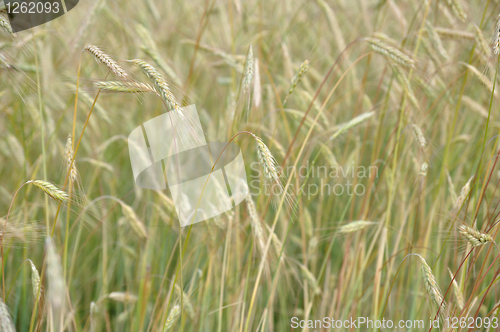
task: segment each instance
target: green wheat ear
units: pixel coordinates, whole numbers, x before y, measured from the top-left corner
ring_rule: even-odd
[[[460,234],[470,243],[472,247],[476,247],[495,242],[494,240],[489,234],[481,232],[478,230],[472,228],[465,225],[460,225],[458,228]]]
[[[31,180],[26,183],[30,183],[34,185],[40,189],[51,198],[55,201],[60,203],[64,203],[68,202],[69,198],[68,194],[64,191],[60,190],[59,188],[52,184],[52,183],[41,180]]]
[[[1,16],[0,17],[0,27],[7,32],[11,34],[13,34],[13,31],[11,26],[8,20]]]
[[[5,332],[14,332],[16,331],[10,315],[9,313],[9,309],[5,303],[4,303],[2,298],[0,298],[0,331]]]
[[[154,92],[154,89],[150,85],[138,82],[131,82],[109,81],[103,81],[94,83],[95,88],[102,91],[107,92],[131,93],[141,93]]]

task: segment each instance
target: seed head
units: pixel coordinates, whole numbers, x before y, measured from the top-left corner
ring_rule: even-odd
[[[98,82],[94,83],[95,88],[102,91],[107,92],[135,93],[155,92],[153,88],[147,84],[145,84],[138,82],[131,82],[109,81]]]
[[[61,190],[54,185],[52,183],[41,180],[31,180],[26,183],[31,183],[42,190],[51,198],[57,202],[62,203],[66,203],[69,199],[67,193]]]
[[[472,228],[465,225],[460,225],[458,228],[460,234],[470,243],[472,247],[476,247],[484,245],[488,243],[493,243],[494,239],[488,234],[487,233],[483,233],[477,230]]]
[[[84,51],[88,52],[93,55],[97,62],[104,65],[119,78],[125,80],[130,80],[130,78],[123,68],[120,67],[110,56],[106,54],[96,46],[92,45],[87,45],[84,49]]]
[[[339,233],[346,234],[358,231],[363,229],[369,226],[376,224],[376,222],[364,221],[354,221],[340,227],[339,232]]]

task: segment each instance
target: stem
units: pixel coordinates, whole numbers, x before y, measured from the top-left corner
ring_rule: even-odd
[[[21,185],[16,191],[14,195],[8,210],[4,225],[3,232],[1,232],[0,237],[0,248],[2,260],[2,283],[3,297],[5,300],[5,273],[4,275],[5,270],[4,267],[5,263],[3,247],[3,243],[4,235],[6,230],[7,224],[12,207],[15,199],[21,188],[31,181],[28,181]]]

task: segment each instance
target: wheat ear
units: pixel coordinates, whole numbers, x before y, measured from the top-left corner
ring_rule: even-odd
[[[454,292],[454,296],[456,304],[460,311],[463,309],[464,305],[464,298],[459,286],[458,285],[457,281],[453,278],[453,274],[450,269],[448,269],[452,282]]]
[[[497,54],[497,56],[500,52],[500,13],[497,18],[496,24],[495,26],[496,30],[495,31],[493,44],[494,44],[493,48],[494,54]]]
[[[469,193],[471,188],[471,184],[472,180],[474,177],[471,177],[466,184],[462,187],[461,192],[454,204],[454,208],[453,209],[454,211],[458,211],[462,206]]]
[[[34,264],[31,260],[28,260],[30,264],[31,268],[31,274],[33,293],[35,298],[39,298],[42,292],[40,282],[40,277],[39,273]]]
[[[421,149],[425,149],[427,146],[427,142],[422,130],[418,125],[414,124],[410,125],[412,126],[413,132],[416,140]]]
[[[121,204],[122,212],[126,218],[133,231],[142,239],[147,239],[148,235],[146,228],[144,225],[139,219],[134,211],[131,207],[124,203],[119,203]]]
[[[118,77],[124,80],[130,80],[129,76],[122,67],[121,67],[108,55],[96,46],[92,45],[87,45],[84,49],[84,51],[88,52],[93,55],[97,62],[106,66],[112,72]]]
[[[422,275],[424,282],[425,287],[429,295],[433,301],[437,306],[442,306],[441,312],[446,311],[446,303],[444,302],[444,298],[438,284],[436,279],[431,269],[423,257],[417,254],[416,254],[420,259],[422,263],[421,269]]]
[[[293,92],[298,84],[309,70],[309,60],[306,60],[300,65],[298,73],[292,78],[291,84],[287,94],[283,101],[283,106],[285,105],[289,97]]]
[[[374,51],[387,57],[403,65],[413,67],[415,63],[413,59],[409,56],[397,48],[387,44],[380,39],[374,38],[369,37],[364,39],[370,46]]]
[[[340,227],[339,229],[339,233],[346,234],[355,232],[364,229],[369,226],[376,224],[376,222],[366,221],[354,221]]]
[[[2,298],[0,298],[0,331],[5,332],[14,332],[16,331],[10,315],[9,310],[6,304],[4,303]]]
[[[258,247],[262,254],[265,252],[265,245],[266,241],[264,231],[262,227],[261,221],[259,217],[256,209],[255,204],[250,194],[245,198],[245,199],[250,219],[251,226],[255,236],[257,240]]]
[[[150,85],[138,82],[132,82],[110,81],[102,81],[94,83],[95,88],[105,92],[133,93],[142,93],[153,92],[155,91]]]
[[[491,53],[491,49],[487,42],[486,41],[483,34],[481,30],[478,26],[474,24],[473,26],[478,47],[484,57],[488,58],[489,57]]]
[[[1,27],[7,32],[11,34],[13,34],[13,31],[11,26],[8,20],[1,16],[0,17],[0,27]]]
[[[255,139],[257,143],[259,161],[264,170],[264,173],[267,178],[276,181],[277,183],[281,183],[280,179],[282,177],[280,172],[278,171],[278,167],[276,159],[275,159],[267,146],[262,140],[261,138],[253,134],[252,135]]]
[[[462,6],[459,1],[460,0],[446,0],[447,3],[450,7],[455,16],[461,20],[463,22],[465,22],[467,18],[467,16]]]
[[[73,146],[72,141],[72,137],[73,136],[69,135],[68,136],[65,149],[65,156],[67,167],[67,171],[71,172],[70,173],[70,179],[72,183],[76,182],[77,181],[78,173],[76,166],[76,161],[73,160],[74,156]]]
[[[162,76],[158,71],[158,70],[146,62],[142,60],[138,59],[134,59],[129,61],[133,63],[150,79],[156,91],[161,97],[171,111],[177,111],[182,116],[181,108],[174,96],[168,84]]]
[[[473,228],[469,227],[465,225],[459,225],[458,230],[461,235],[470,243],[472,247],[476,247],[484,245],[488,243],[492,243],[496,242],[494,240],[489,234],[481,232]]]
[[[57,202],[62,203],[66,203],[69,199],[67,193],[61,190],[54,185],[52,183],[41,180],[31,180],[26,183],[30,183],[34,185],[42,190],[51,198]]]
[[[112,292],[106,297],[111,300],[116,302],[125,303],[132,303],[136,302],[138,298],[134,295],[126,292]]]
[[[180,313],[180,306],[178,305],[174,305],[174,306],[171,310],[168,316],[163,329],[163,332],[165,332],[171,329]]]

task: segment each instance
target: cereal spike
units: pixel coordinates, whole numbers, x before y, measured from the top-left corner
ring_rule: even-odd
[[[60,203],[64,203],[68,201],[69,199],[67,193],[61,190],[51,183],[45,181],[39,180],[31,180],[26,183],[31,183],[42,190],[51,198],[56,201]]]
[[[484,245],[488,243],[492,243],[495,241],[494,240],[489,234],[481,232],[465,225],[459,225],[458,229],[461,235],[470,243],[472,247],[476,247]]]
[[[87,45],[83,50],[88,52],[94,56],[97,62],[102,64],[109,68],[110,71],[120,78],[124,80],[129,80],[130,78],[123,68],[120,67],[112,58],[97,47],[93,45]]]
[[[109,81],[102,81],[94,83],[95,88],[106,92],[110,92],[133,93],[137,93],[154,92],[153,88],[147,84],[145,84],[138,82],[131,82]]]

